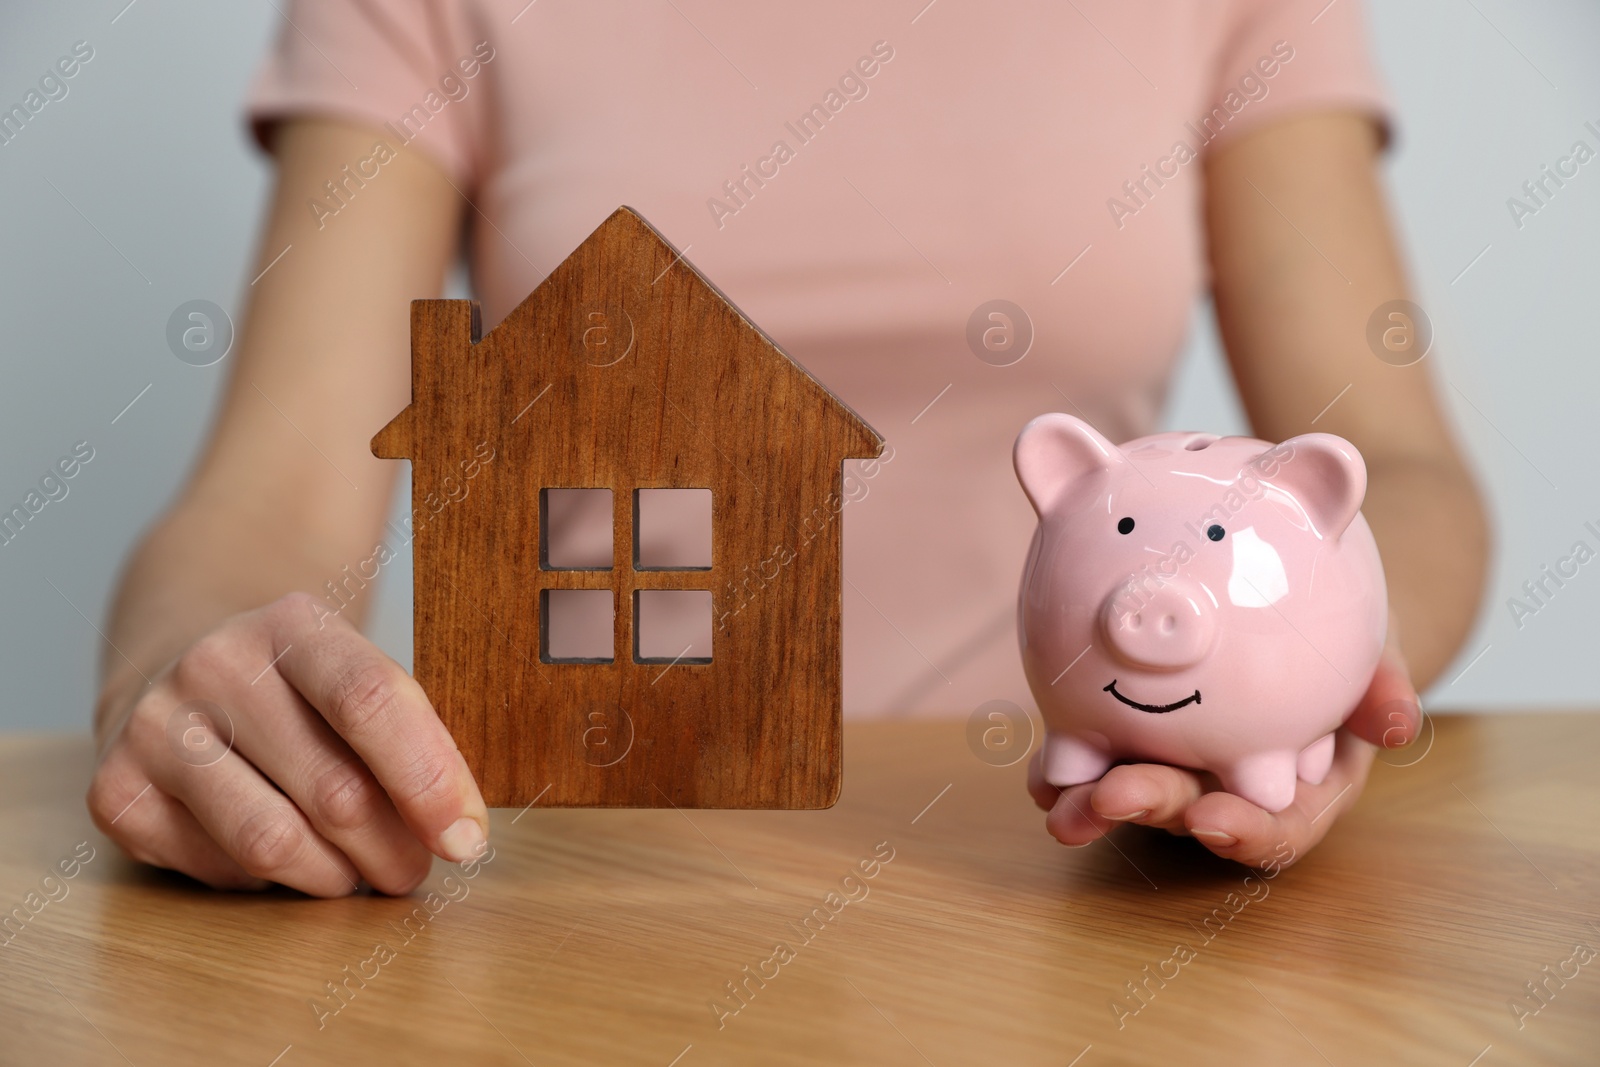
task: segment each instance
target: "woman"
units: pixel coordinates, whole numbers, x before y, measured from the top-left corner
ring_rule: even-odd
[[[1386,563],[1393,623],[1384,661],[1339,743],[1333,772],[1274,816],[1179,768],[1130,764],[1063,792],[1031,781],[1051,832],[1067,845],[1085,845],[1122,820],[1193,834],[1218,854],[1253,865],[1305,853],[1358,797],[1377,746],[1409,743],[1421,725],[1415,690],[1437,676],[1466,635],[1483,581],[1488,531],[1481,501],[1443,419],[1424,361],[1400,368],[1368,348],[1368,319],[1408,291],[1374,171],[1389,130],[1357,3],[1189,0],[1155,13],[1142,4],[915,5],[817,3],[759,15],[729,3],[536,5],[518,0],[322,0],[293,4],[249,100],[252,129],[277,162],[277,186],[260,242],[228,388],[205,452],[182,494],[129,560],[107,633],[113,644],[95,717],[102,758],[88,799],[98,825],[132,856],[231,889],[282,883],[315,895],[409,891],[426,876],[431,853],[461,861],[483,846],[488,815],[468,770],[417,684],[359,633],[364,599],[318,629],[317,593],[375,542],[390,505],[396,466],[371,458],[368,440],[409,399],[407,302],[439,293],[463,242],[487,331],[617,204],[632,204],[787,350],[885,435],[894,450],[846,518],[846,714],[963,713],[989,698],[1029,701],[1014,646],[1014,590],[1034,518],[1009,469],[1010,440],[1028,417],[1053,408],[1081,413],[1114,441],[1152,431],[1195,299],[1210,286],[1230,365],[1255,434],[1277,441],[1314,428],[1348,437],[1368,461],[1367,515]],[[199,699],[229,710],[233,747],[213,765],[194,767],[167,739],[173,709]],[[996,296],[1022,308],[989,318]]]

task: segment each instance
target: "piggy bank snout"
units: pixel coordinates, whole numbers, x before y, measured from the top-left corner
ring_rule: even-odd
[[[1193,583],[1180,579],[1162,585],[1153,591],[1125,585],[1113,590],[1101,608],[1101,627],[1106,643],[1115,656],[1132,665],[1155,669],[1177,670],[1199,663],[1210,650],[1216,634],[1216,620],[1213,606],[1202,590]]]

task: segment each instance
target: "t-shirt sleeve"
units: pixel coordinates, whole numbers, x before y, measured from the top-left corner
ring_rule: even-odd
[[[1393,138],[1393,119],[1390,98],[1370,56],[1366,12],[1360,0],[1243,0],[1218,52],[1209,107],[1221,109],[1229,117],[1207,147],[1214,147],[1264,124],[1297,113],[1318,110],[1351,110],[1368,116],[1375,124],[1385,149]]]
[[[462,191],[470,191],[480,177],[483,105],[488,89],[484,68],[495,52],[483,34],[475,34],[460,5],[443,0],[291,0],[277,4],[279,29],[272,46],[256,70],[245,100],[245,122],[257,145],[268,150],[275,123],[291,115],[317,115],[369,126],[395,149],[413,143],[429,154]]]

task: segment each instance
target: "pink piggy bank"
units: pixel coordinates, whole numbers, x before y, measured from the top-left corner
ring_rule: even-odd
[[[1013,460],[1020,481],[1039,517],[1019,593],[1019,637],[1024,668],[1047,729],[1041,762],[1045,780],[1062,787],[1096,780],[1117,760],[1156,762],[1213,772],[1226,790],[1274,813],[1292,803],[1298,778],[1317,785],[1327,776],[1334,752],[1334,733],[1364,695],[1378,662],[1387,624],[1386,589],[1378,550],[1360,510],[1366,486],[1366,466],[1354,446],[1336,436],[1314,432],[1274,445],[1258,439],[1173,431],[1116,446],[1074,416],[1048,413],[1029,422],[1016,441]]]

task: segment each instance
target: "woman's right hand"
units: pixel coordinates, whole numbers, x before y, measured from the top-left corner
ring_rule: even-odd
[[[292,593],[260,609],[232,616],[197,641],[103,721],[98,762],[87,798],[94,823],[136,861],[182,872],[218,889],[260,889],[276,882],[322,898],[347,895],[365,882],[382,893],[407,894],[429,874],[432,853],[458,863],[480,855],[489,828],[485,804],[464,759],[420,686],[394,661],[310,594]]]

